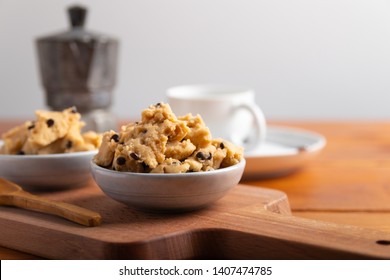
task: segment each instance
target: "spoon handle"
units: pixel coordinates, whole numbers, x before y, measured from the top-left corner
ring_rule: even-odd
[[[54,201],[49,200],[29,193],[24,191],[19,191],[9,195],[9,199],[8,199],[1,204],[5,205],[14,206],[54,215],[59,216],[82,225],[89,226],[91,227],[100,225],[101,221],[101,217],[99,213],[74,205],[66,203]]]

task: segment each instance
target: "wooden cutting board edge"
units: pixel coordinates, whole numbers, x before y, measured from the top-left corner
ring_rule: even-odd
[[[2,246],[51,259],[173,259],[216,258],[290,259],[323,258],[330,259],[349,258],[390,258],[390,251],[385,247],[371,246],[371,241],[382,237],[390,240],[390,236],[364,229],[336,226],[332,224],[292,217],[287,196],[283,192],[257,187],[240,185],[232,192],[210,209],[189,214],[190,219],[196,222],[176,227],[174,222],[169,224],[165,232],[153,235],[146,239],[133,240],[104,238],[94,235],[84,234],[95,230],[80,227],[54,217],[45,217],[38,213],[33,213],[30,222],[18,220],[21,216],[25,217],[25,210],[13,209],[13,215],[4,216],[4,211],[0,213],[0,241]],[[244,199],[256,196],[258,202],[231,209],[225,204],[236,199]],[[218,214],[218,203],[223,206]],[[103,222],[102,228],[111,224]],[[27,226],[28,231],[19,230]],[[240,227],[240,223],[246,223],[244,227]],[[320,234],[317,236],[309,236],[312,234]]]

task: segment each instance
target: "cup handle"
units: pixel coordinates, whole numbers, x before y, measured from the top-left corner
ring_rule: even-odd
[[[252,136],[253,137],[248,136],[248,142],[244,144],[246,152],[247,151],[256,149],[259,146],[265,141],[266,133],[266,122],[265,117],[263,113],[259,107],[255,104],[246,103],[242,103],[240,104],[239,104],[234,108],[235,110],[244,109],[250,112],[253,117],[253,124],[254,132]]]

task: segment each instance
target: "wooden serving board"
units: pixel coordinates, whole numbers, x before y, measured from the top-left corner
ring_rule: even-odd
[[[86,187],[72,190],[37,194],[54,200],[72,203],[98,212],[102,215],[103,223],[97,227],[85,227],[54,216],[11,207],[0,207],[0,245],[6,247],[46,258],[57,259],[369,259],[373,258],[390,259],[390,246],[386,245],[390,238],[390,234],[351,226],[345,226],[299,218],[291,216],[288,199],[284,193],[274,190],[257,187],[238,185],[223,198],[209,207],[199,211],[177,214],[168,214],[146,213],[131,209],[105,196],[92,180]]]

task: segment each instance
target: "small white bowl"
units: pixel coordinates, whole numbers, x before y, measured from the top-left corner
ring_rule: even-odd
[[[99,166],[92,162],[91,165],[92,174],[96,182],[106,195],[133,208],[149,211],[178,212],[198,209],[209,205],[222,197],[232,188],[238,184],[242,176],[245,166],[244,158],[240,163],[229,167],[211,171],[173,174],[162,174],[123,172],[110,170]]]
[[[90,167],[90,163],[92,159],[97,152],[97,150],[91,151],[59,154],[39,155],[0,155],[0,176],[6,179],[16,183],[24,187],[32,188],[38,190],[53,190],[63,188],[78,187],[86,182],[91,178]],[[0,140],[0,147],[4,143]]]

